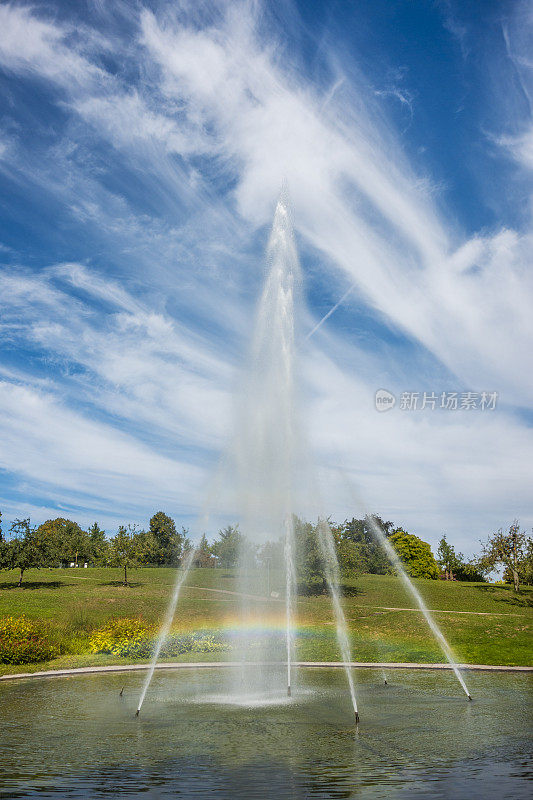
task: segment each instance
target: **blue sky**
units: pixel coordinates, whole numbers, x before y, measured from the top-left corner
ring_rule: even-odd
[[[4,519],[30,515],[35,522],[62,514],[87,524],[97,519],[111,534],[124,520],[144,524],[159,507],[189,525],[203,506],[214,470],[229,438],[232,403],[264,268],[263,253],[281,180],[288,179],[303,270],[306,305],[300,316],[304,417],[320,472],[327,509],[337,521],[368,508],[435,543],[444,531],[465,553],[475,551],[480,536],[517,518],[531,527],[533,369],[531,172],[533,168],[532,69],[533,10],[530,3],[374,0],[347,2],[38,2],[0,5],[0,335],[0,498]],[[401,392],[498,392],[495,410],[400,409]],[[374,394],[381,387],[395,393],[397,406],[383,414],[375,411]],[[308,340],[304,337],[352,286],[343,303]],[[338,466],[350,475],[359,504],[339,479]]]

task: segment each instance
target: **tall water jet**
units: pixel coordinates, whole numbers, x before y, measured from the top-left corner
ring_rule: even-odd
[[[250,663],[250,640],[241,636],[241,659],[243,663],[238,690],[250,696],[273,694],[280,688],[271,668],[262,668],[258,664],[286,661],[286,691],[290,696],[293,677],[293,602],[295,586],[293,513],[296,440],[295,389],[295,295],[300,284],[300,268],[290,215],[287,193],[283,191],[277,204],[266,254],[267,272],[263,289],[258,303],[247,368],[244,373],[236,409],[235,434],[232,448],[230,481],[234,483],[234,508],[238,514],[244,536],[240,555],[239,576],[240,591],[244,596],[256,594],[257,568],[250,556],[249,546],[275,540],[283,542],[284,562],[284,644],[267,630],[278,626],[280,603],[270,598],[254,603],[248,598],[241,607],[241,625],[246,630],[259,628],[259,641],[254,642],[254,664]]]
[[[224,700],[231,702],[252,703],[279,702],[282,695],[279,666],[285,669],[286,696],[292,695],[294,676],[294,603],[296,592],[295,516],[300,507],[306,510],[315,505],[319,494],[298,431],[296,407],[295,310],[300,278],[300,269],[286,192],[282,192],[276,208],[267,250],[267,273],[257,308],[247,367],[244,371],[236,407],[234,437],[224,462],[231,500],[224,505],[238,515],[242,533],[238,565],[238,593],[241,598],[241,629],[250,632],[233,640],[233,647],[241,652],[231,659],[241,664],[240,674],[232,670],[226,672],[237,676]],[[345,668],[355,719],[359,721],[347,625],[341,602],[339,567],[333,535],[327,519],[319,517],[316,532],[326,582],[332,599],[338,643]],[[375,535],[384,548],[402,580],[418,604],[467,696],[471,697],[447,642],[406,573],[394,549],[374,519],[369,518]],[[271,590],[269,561],[266,597],[258,594],[256,546],[277,540],[284,572],[283,597]],[[136,710],[139,715],[162,648],[171,626],[181,589],[194,558],[192,550],[178,576]],[[283,609],[283,625],[278,624]],[[302,481],[306,492],[299,492]]]
[[[295,312],[301,277],[287,194],[284,190],[277,204],[266,254],[266,277],[258,304],[248,360],[237,399],[233,440],[224,462],[233,513],[237,513],[242,534],[237,573],[238,593],[241,597],[240,634],[233,639],[233,660],[241,664],[240,672],[231,670],[229,701],[247,703],[280,702],[283,677],[279,668],[285,666],[285,695],[291,698],[294,682],[294,606],[296,591],[296,572],[295,513],[314,505],[318,493],[313,491],[314,481],[298,430],[296,406]],[[325,520],[319,519],[316,531],[327,583],[331,595],[340,650],[345,667],[355,719],[359,720],[351,665],[351,655],[346,623],[340,599],[339,568],[331,529]],[[254,548],[268,541],[277,541],[282,554],[283,581],[282,598],[274,591],[273,596],[261,597],[257,591],[257,562]],[[192,551],[177,579],[138,704],[139,713],[151,681],[162,648],[171,626],[180,592],[193,559]]]
[[[258,543],[277,539],[283,543],[285,618],[284,626],[287,694],[291,695],[293,682],[294,602],[296,591],[296,551],[294,516],[300,506],[306,510],[315,505],[317,493],[312,490],[315,483],[298,427],[296,376],[295,313],[299,305],[300,270],[286,191],[282,193],[276,208],[267,250],[267,273],[257,309],[249,363],[242,382],[242,394],[238,408],[234,452],[237,486],[236,507],[240,510],[243,530],[248,540]],[[332,599],[339,645],[346,670],[351,699],[356,720],[358,715],[346,622],[340,599],[338,563],[331,531],[326,521],[318,520],[317,535],[327,583]],[[267,672],[249,663],[250,641],[243,637],[241,659],[243,663],[238,690],[247,692],[249,696],[274,695],[279,688],[271,665],[282,657],[280,642],[265,636],[262,646],[254,641],[254,651],[267,668]],[[268,626],[272,613],[247,599],[242,608],[243,627]],[[244,544],[241,560],[241,592],[249,597],[253,590],[247,548]]]

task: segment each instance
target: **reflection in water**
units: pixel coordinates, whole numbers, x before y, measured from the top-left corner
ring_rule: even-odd
[[[478,701],[467,705],[457,694],[452,675],[396,670],[389,677],[389,686],[383,686],[378,673],[358,671],[363,723],[356,732],[342,676],[332,669],[305,672],[307,688],[290,702],[261,708],[235,707],[218,703],[220,672],[215,670],[156,673],[141,718],[133,717],[143,675],[91,675],[51,680],[6,683],[0,686],[3,723],[0,736],[1,797],[77,798],[118,796],[131,797],[196,797],[233,800],[260,798],[350,798],[400,800],[413,797],[458,800],[465,798],[525,798],[530,796],[531,750],[527,735],[529,675],[475,673],[469,676]],[[204,702],[209,693],[216,702]]]

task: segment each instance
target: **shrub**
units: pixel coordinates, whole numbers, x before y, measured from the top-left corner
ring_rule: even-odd
[[[439,579],[439,569],[431,550],[430,545],[417,537],[400,529],[396,529],[388,538],[402,562],[406,572],[412,577],[417,577],[431,579]]]
[[[89,641],[90,651],[96,653],[108,653],[118,655],[136,655],[140,656],[149,655],[155,635],[155,628],[140,619],[111,619],[101,628],[93,632]]]
[[[193,652],[207,652],[226,651],[230,649],[229,644],[224,640],[219,632],[200,631],[189,634],[173,634],[169,636],[163,647],[161,652],[163,656],[171,657],[182,653]]]
[[[140,619],[112,619],[101,628],[93,632],[90,638],[90,651],[96,653],[108,653],[120,656],[128,656],[136,658],[150,658],[153,654],[157,639],[157,628],[144,622]],[[161,650],[160,657],[171,657],[189,652],[211,652],[228,650],[229,646],[222,638],[220,632],[206,631],[199,631],[185,634],[171,633],[167,638]]]
[[[473,582],[485,582],[485,578],[484,575],[474,563],[460,563],[455,571],[455,576],[458,581]]]
[[[59,647],[50,641],[46,627],[41,623],[28,620],[24,617],[19,618],[11,617],[0,618],[0,663],[13,664],[23,664],[49,660],[59,655]]]

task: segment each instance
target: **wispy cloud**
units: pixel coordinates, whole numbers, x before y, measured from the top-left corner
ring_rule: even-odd
[[[514,113],[507,115],[505,127],[509,133],[499,137],[498,142],[509,150],[514,159],[522,166],[529,170],[533,170],[533,59],[531,55],[533,43],[533,14],[530,3],[520,2],[515,5],[511,18],[502,25],[502,30],[508,62],[512,67],[513,78],[518,82],[519,92],[514,104]],[[511,96],[516,93],[508,88],[507,91]],[[525,115],[522,110],[523,106],[528,111]],[[502,92],[502,87],[498,86],[498,90]]]
[[[295,206],[296,224],[307,240],[327,257],[329,263],[348,274],[372,304],[408,333],[416,337],[465,382],[484,381],[506,387],[515,402],[531,401],[533,386],[525,376],[529,343],[532,334],[529,310],[533,289],[524,269],[530,234],[500,231],[476,240],[476,247],[461,238],[438,210],[432,190],[408,165],[398,142],[383,123],[362,86],[353,84],[323,111],[322,97],[293,69],[281,68],[275,45],[262,43],[255,18],[245,16],[237,26],[231,11],[217,27],[200,29],[177,22],[160,24],[154,15],[146,11],[142,18],[144,42],[162,69],[162,87],[167,96],[185,104],[188,115],[212,126],[220,152],[229,163],[236,165],[239,181],[236,191],[240,212],[256,222],[266,219],[272,199],[284,175],[288,177]],[[229,87],[222,93],[219,88],[220,81]],[[345,111],[356,107],[357,115]]]
[[[75,9],[58,14],[12,2],[0,7],[0,66],[11,81],[50,87],[46,111],[58,129],[55,137],[35,113],[40,136],[32,139],[14,120],[6,137],[0,168],[16,196],[56,210],[58,225],[42,234],[55,253],[19,260],[24,266],[5,270],[2,277],[2,332],[15,366],[6,362],[2,385],[3,468],[42,499],[32,505],[47,508],[58,495],[74,506],[95,506],[111,516],[118,503],[133,511],[161,502],[185,509],[200,506],[201,483],[227,436],[232,392],[260,278],[265,229],[283,178],[289,180],[295,222],[318,318],[302,320],[308,333],[352,285],[342,305],[313,335],[303,363],[309,397],[307,416],[320,462],[327,466],[338,456],[353,470],[375,510],[387,508],[435,537],[443,521],[457,531],[484,506],[483,520],[526,508],[527,480],[516,464],[531,447],[529,429],[515,409],[532,409],[533,381],[529,367],[532,341],[531,219],[519,227],[492,225],[469,235],[428,169],[406,154],[404,129],[396,131],[383,104],[391,92],[417,119],[407,76],[397,85],[375,87],[357,63],[340,64],[324,44],[320,69],[312,73],[287,30],[282,32],[268,6],[255,3],[183,3],[150,6],[93,4],[91,15],[77,25]],[[461,389],[497,389],[506,408],[490,419],[377,415],[370,406],[378,382],[394,390],[414,388],[424,381],[442,381],[443,374]],[[522,168],[531,164],[531,119],[517,100],[513,125],[491,132],[492,159],[503,164],[509,153]],[[521,28],[514,17],[504,24],[508,61],[520,77],[521,93],[529,98],[531,66],[524,53],[525,10],[520,6]],[[448,8],[447,25],[460,40],[470,59],[471,35]],[[359,335],[357,316],[361,308],[373,322],[372,334]]]
[[[48,270],[48,276],[38,278],[15,274],[1,277],[0,285],[7,306],[2,323],[5,334],[23,347],[36,349],[57,364],[73,385],[67,390],[72,401],[81,388],[85,399],[130,423],[148,422],[159,429],[160,439],[165,433],[181,436],[181,443],[212,448],[220,441],[222,424],[228,413],[228,390],[231,379],[230,365],[213,352],[210,343],[177,321],[148,308],[111,282],[94,275],[80,265],[69,264]],[[58,276],[85,291],[86,299],[74,298],[68,293],[52,286],[52,279]],[[107,310],[93,303],[95,298],[109,303]]]
[[[4,67],[15,72],[27,72],[38,78],[50,80],[71,90],[73,86],[86,87],[105,78],[105,72],[79,52],[82,48],[77,30],[73,27],[64,27],[35,15],[30,7],[7,2],[0,7],[0,26],[3,32],[0,42],[0,60]]]
[[[99,509],[109,513],[112,502],[121,504],[131,512],[145,509],[147,503],[156,504],[174,497],[177,505],[189,508],[189,498],[197,495],[201,482],[201,473],[190,464],[180,463],[177,459],[163,456],[113,427],[91,420],[66,408],[55,395],[3,380],[0,384],[0,405],[2,412],[2,447],[1,468],[22,476],[44,492],[53,492],[61,501],[95,503]],[[102,488],[106,486],[104,503],[102,503]]]

